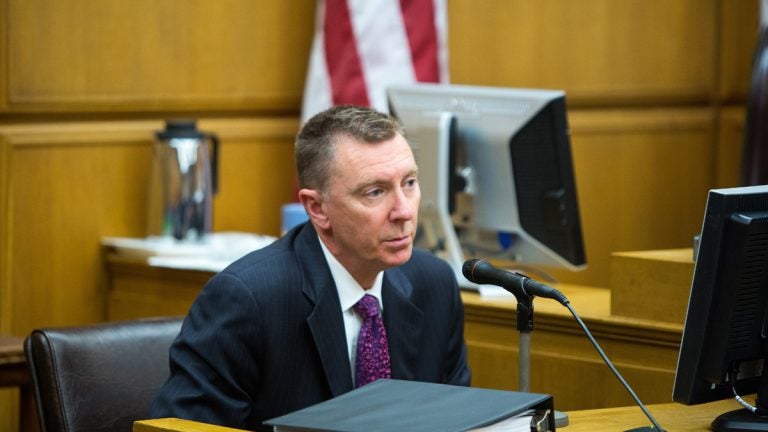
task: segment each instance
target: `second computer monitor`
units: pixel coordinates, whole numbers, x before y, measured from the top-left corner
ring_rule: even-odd
[[[389,88],[390,111],[403,123],[410,142],[415,146],[422,192],[418,245],[428,248],[454,265],[458,275],[464,258],[479,257],[515,262],[521,265],[580,270],[586,264],[574,174],[564,91],[553,90],[501,88],[457,85],[416,84]]]

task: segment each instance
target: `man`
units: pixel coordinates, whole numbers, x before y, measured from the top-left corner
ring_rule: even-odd
[[[260,429],[263,421],[340,395],[365,382],[355,369],[368,361],[369,354],[359,354],[358,333],[366,325],[354,306],[366,294],[372,295],[384,321],[386,361],[383,377],[463,385],[470,385],[463,334],[463,309],[455,277],[447,264],[430,254],[413,249],[420,195],[415,159],[399,123],[390,116],[365,108],[339,105],[311,118],[297,135],[296,150],[300,198],[309,216],[309,222],[297,227],[271,245],[241,258],[208,282],[192,306],[179,335],[170,350],[171,375],[152,404],[153,417],[172,416],[245,429]]]

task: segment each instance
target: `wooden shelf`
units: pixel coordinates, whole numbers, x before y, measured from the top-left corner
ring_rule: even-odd
[[[611,278],[611,314],[616,315],[683,324],[685,317],[693,273],[694,265],[692,248],[680,249],[622,252],[612,253]]]

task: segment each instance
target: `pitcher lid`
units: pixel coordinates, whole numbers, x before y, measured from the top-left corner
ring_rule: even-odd
[[[170,119],[166,121],[165,129],[161,131],[156,131],[156,137],[161,140],[168,140],[176,138],[183,138],[202,139],[206,136],[196,128],[196,120],[192,119]]]

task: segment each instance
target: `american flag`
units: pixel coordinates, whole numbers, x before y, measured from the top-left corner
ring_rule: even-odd
[[[311,52],[302,108],[302,121],[306,120],[316,113],[334,105],[343,104],[353,104],[373,107],[381,111],[387,112],[386,88],[390,85],[417,82],[448,82],[446,14],[446,0],[318,0],[317,6],[314,38]]]

